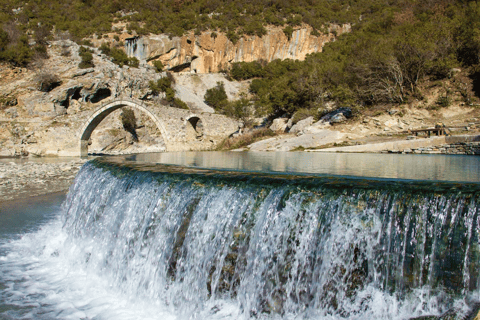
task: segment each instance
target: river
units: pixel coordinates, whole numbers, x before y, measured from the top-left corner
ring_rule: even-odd
[[[479,214],[480,162],[479,157],[432,155],[265,153],[191,153],[137,155],[96,159],[82,167],[67,195],[57,194],[0,204],[0,319],[402,319],[453,312],[459,317],[466,316],[480,299],[480,218]]]

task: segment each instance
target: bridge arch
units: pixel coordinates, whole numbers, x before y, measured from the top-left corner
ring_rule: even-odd
[[[166,147],[168,148],[170,138],[161,119],[160,119],[140,103],[127,99],[114,100],[103,105],[90,116],[79,132],[80,142],[80,156],[88,156],[88,141],[90,138],[92,133],[99,124],[112,112],[123,107],[130,107],[146,114],[155,124],[160,131],[165,142]]]
[[[186,133],[186,139],[189,140],[201,140],[203,136],[204,138],[205,132],[205,126],[203,121],[200,116],[199,116],[195,114],[191,114],[185,119],[184,124],[186,130],[185,135]]]

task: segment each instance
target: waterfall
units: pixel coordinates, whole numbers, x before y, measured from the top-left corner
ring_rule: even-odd
[[[479,223],[477,186],[463,187],[459,184],[441,187],[437,184],[381,181],[366,182],[359,179],[352,181],[264,176],[170,172],[144,172],[94,161],[83,167],[71,188],[63,209],[63,228],[69,236],[66,241],[81,259],[80,264],[107,279],[110,287],[148,301],[160,301],[182,318],[210,318],[228,305],[233,306],[235,318],[368,318],[404,318],[415,315],[440,314],[452,307],[456,300],[479,294]]]
[[[79,172],[61,208],[42,226],[17,238],[0,240],[0,319],[100,319],[104,320],[189,319],[409,319],[428,316],[427,319],[472,319],[480,305],[479,262],[480,256],[479,183],[469,183],[355,178],[338,176],[317,176],[197,169],[176,166],[135,164],[112,160],[98,159],[86,163]]]

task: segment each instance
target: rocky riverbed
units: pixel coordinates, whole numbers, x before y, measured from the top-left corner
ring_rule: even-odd
[[[81,166],[87,161],[87,159],[71,158],[59,158],[25,159],[5,158],[0,160],[0,202],[57,192],[67,191],[74,179]]]

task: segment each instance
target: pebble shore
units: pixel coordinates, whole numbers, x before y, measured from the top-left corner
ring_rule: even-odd
[[[3,159],[0,163],[0,202],[14,200],[22,198],[58,192],[66,192],[72,183],[81,166],[89,160],[83,159],[56,159],[50,162],[46,161],[33,161],[29,160],[21,161],[17,159]]]

